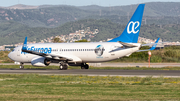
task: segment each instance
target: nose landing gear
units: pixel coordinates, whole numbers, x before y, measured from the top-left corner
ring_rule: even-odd
[[[25,63],[20,63],[20,69],[24,69],[24,65],[23,64]]]

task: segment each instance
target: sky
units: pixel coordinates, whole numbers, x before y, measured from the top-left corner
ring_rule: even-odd
[[[125,5],[136,4],[148,2],[180,2],[180,0],[1,0],[0,6],[5,7],[6,7],[18,4],[32,5],[36,6],[41,5],[66,5],[81,6],[92,5],[107,6],[118,6]]]

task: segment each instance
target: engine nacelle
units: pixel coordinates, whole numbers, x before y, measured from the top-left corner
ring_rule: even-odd
[[[31,60],[31,64],[34,66],[43,67],[47,66],[52,62],[46,58],[42,57],[36,57]]]

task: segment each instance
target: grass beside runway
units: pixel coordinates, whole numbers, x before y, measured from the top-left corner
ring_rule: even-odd
[[[76,101],[85,100],[140,100],[180,100],[180,78],[167,78],[161,77],[157,78],[147,77],[143,78],[137,77],[123,77],[117,76],[113,77],[107,76],[102,77],[100,76],[86,76],[78,75],[80,76],[75,76],[65,75],[67,76],[59,75],[48,75],[28,74],[0,74],[0,100],[17,100],[15,101],[23,100],[27,100],[25,101],[32,100],[78,100]]]
[[[180,70],[180,67],[167,67],[157,68],[149,67],[151,68],[147,67],[89,67],[89,69],[100,69],[115,70]],[[24,69],[41,69],[39,70],[43,69],[41,70],[46,69],[59,69],[59,66],[54,66],[40,67],[35,67],[31,65],[26,65],[25,64]],[[0,65],[0,69],[19,69],[19,65]],[[75,66],[71,66],[67,69],[81,69],[80,66],[76,67]]]

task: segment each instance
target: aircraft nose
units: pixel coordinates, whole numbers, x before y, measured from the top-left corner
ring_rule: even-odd
[[[12,60],[13,60],[12,57],[12,53],[11,51],[8,55],[8,57]]]

